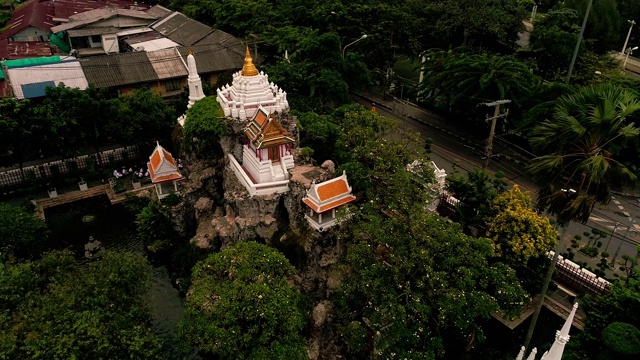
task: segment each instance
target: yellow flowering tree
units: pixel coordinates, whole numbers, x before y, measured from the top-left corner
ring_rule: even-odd
[[[558,240],[557,232],[550,223],[548,218],[540,215],[533,209],[529,193],[522,191],[517,185],[496,197],[493,203],[492,210],[493,215],[487,221],[488,226],[487,237],[492,240],[494,254],[509,263],[525,263],[532,257],[537,257],[552,249]]]

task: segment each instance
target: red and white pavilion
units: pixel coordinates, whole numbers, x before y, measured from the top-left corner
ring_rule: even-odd
[[[357,199],[352,193],[352,188],[348,183],[346,174],[344,171],[341,176],[318,184],[313,183],[307,191],[307,195],[302,200],[310,209],[310,213],[305,215],[306,219],[313,228],[322,231],[336,224],[336,210],[341,207]]]
[[[295,166],[292,151],[294,140],[287,130],[282,126],[274,114],[270,114],[260,106],[254,117],[244,129],[245,139],[243,150],[242,166],[237,161],[230,153],[229,157],[232,167],[238,178],[252,195],[265,195],[289,191],[288,184],[290,176],[288,170]]]
[[[172,155],[167,151],[158,143],[149,159],[147,166],[151,180],[155,187],[157,193],[158,199],[162,199],[172,193],[179,193],[177,186],[177,182],[183,179],[176,162]]]

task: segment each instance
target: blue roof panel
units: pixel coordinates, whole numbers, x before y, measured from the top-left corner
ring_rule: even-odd
[[[21,86],[25,99],[30,98],[41,97],[46,95],[46,87],[50,86],[54,87],[56,86],[54,81],[46,81],[42,82],[27,84],[22,84]]]

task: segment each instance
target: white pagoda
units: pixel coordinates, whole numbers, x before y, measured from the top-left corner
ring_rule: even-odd
[[[285,111],[289,109],[286,92],[273,83],[269,83],[268,79],[268,75],[258,71],[254,64],[247,45],[246,54],[242,70],[233,74],[232,85],[228,84],[217,90],[217,99],[227,117],[237,118],[242,120],[254,117],[260,107],[264,108],[268,114],[272,113]]]
[[[577,301],[575,302],[571,311],[561,330],[557,331],[554,343],[549,350],[543,354],[540,360],[561,360],[566,343],[571,339],[569,334],[578,305]],[[525,347],[523,346],[515,360],[523,360],[525,353]],[[534,348],[526,360],[534,360],[538,350]]]
[[[344,170],[342,175],[336,178],[317,184],[313,183],[307,191],[307,195],[302,200],[310,209],[310,213],[304,216],[312,227],[320,231],[333,226],[337,223],[336,214],[337,209],[357,199],[352,193],[352,188],[348,183],[346,174]]]
[[[189,101],[187,107],[189,109],[194,105],[196,101],[203,99],[205,96],[203,92],[202,82],[197,70],[195,58],[191,49],[189,49],[188,53],[186,66],[188,71]],[[186,120],[186,113],[177,118],[179,124],[183,127]]]
[[[149,159],[147,166],[150,178],[155,187],[158,199],[161,199],[167,196],[171,193],[179,193],[177,185],[178,181],[182,180],[182,175],[179,170],[176,162],[172,155],[167,151],[158,143]]]
[[[280,123],[274,114],[269,114],[267,110],[260,106],[252,119],[244,129],[245,141],[243,152],[242,165],[240,165],[233,155],[228,154],[233,171],[251,195],[265,195],[285,192],[289,190],[288,184],[290,176],[288,169],[295,167],[292,151],[293,138],[289,133]]]

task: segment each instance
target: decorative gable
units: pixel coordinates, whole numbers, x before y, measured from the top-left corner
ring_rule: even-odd
[[[286,129],[285,130],[277,119],[274,114],[268,114],[264,108],[260,107],[253,118],[244,130],[246,136],[256,149],[261,149],[294,142],[294,140]]]
[[[179,170],[176,162],[172,155],[167,151],[158,143],[155,149],[149,158],[149,162],[147,164],[148,170],[153,184],[183,179]]]
[[[310,189],[307,192],[307,196],[303,198],[303,202],[312,209],[315,213],[322,213],[336,208],[351,202],[357,199],[351,194],[352,188],[348,183],[346,174],[344,171],[341,176],[318,184],[312,184]]]

